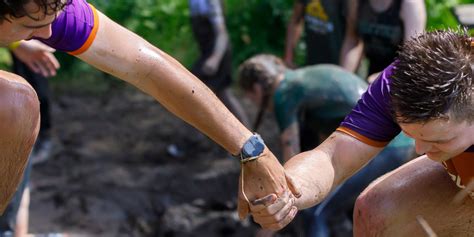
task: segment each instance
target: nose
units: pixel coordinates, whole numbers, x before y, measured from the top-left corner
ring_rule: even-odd
[[[51,37],[52,33],[51,25],[50,25],[37,29],[33,32],[33,36],[38,38],[47,39]]]
[[[429,151],[432,147],[432,145],[426,142],[419,140],[415,140],[415,149],[417,154],[422,155]]]

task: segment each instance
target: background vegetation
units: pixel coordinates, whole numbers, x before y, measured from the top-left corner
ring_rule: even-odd
[[[188,5],[187,0],[142,0],[138,1],[128,0],[88,0],[111,18],[148,40],[183,63],[184,65],[189,66],[197,56],[197,49],[190,29]],[[291,15],[293,0],[224,0],[227,24],[233,47],[234,57],[234,67],[253,54],[264,52],[282,55],[286,28],[286,23]],[[109,82],[103,84],[104,75],[87,65],[66,54],[56,53],[62,64],[62,69],[57,77],[52,81],[62,81],[66,84],[90,81],[96,89],[102,90],[110,86]],[[429,19],[428,24],[428,29],[436,29],[450,27],[457,27],[458,23],[451,10],[453,6],[465,3],[474,3],[474,0],[426,0]],[[0,68],[9,68],[10,60],[7,50],[0,50]],[[297,55],[300,63],[302,60],[304,45],[300,43]]]

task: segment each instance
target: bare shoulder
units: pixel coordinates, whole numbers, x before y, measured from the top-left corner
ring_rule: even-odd
[[[1,70],[0,71],[0,77],[1,83],[10,82],[17,83],[29,86],[30,87],[29,83],[24,79],[20,76],[12,73]]]

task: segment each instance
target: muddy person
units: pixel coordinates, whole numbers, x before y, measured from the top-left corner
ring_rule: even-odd
[[[385,69],[379,77],[368,89],[351,112],[332,135],[316,148],[293,157],[284,166],[286,170],[294,179],[294,183],[300,187],[303,195],[293,204],[293,200],[277,199],[271,195],[251,207],[254,219],[264,227],[272,229],[279,229],[286,225],[294,216],[294,208],[302,209],[312,206],[321,201],[338,185],[361,168],[401,131],[414,139],[416,152],[422,155],[397,169],[377,179],[357,198],[354,215],[354,236],[425,236],[425,228],[416,220],[423,219],[440,236],[471,236],[474,231],[474,193],[470,189],[470,196],[460,201],[453,202],[454,197],[466,187],[474,177],[474,113],[472,53],[473,43],[464,30],[446,30],[425,33],[409,40],[403,45],[395,62]]]
[[[321,64],[293,70],[286,67],[282,60],[272,55],[261,54],[248,59],[240,65],[238,74],[239,84],[249,98],[257,104],[273,112],[280,130],[280,141],[285,162],[302,151],[308,151],[316,146],[338,128],[338,126],[355,105],[362,94],[367,88],[367,83],[362,79],[338,66],[327,64]],[[352,233],[350,213],[351,213],[357,197],[369,183],[378,177],[400,166],[412,157],[413,145],[413,140],[401,134],[391,143],[359,173],[335,189],[326,200],[313,211],[304,212],[306,236],[339,236],[343,233]],[[258,236],[271,236],[271,231],[258,231]]]
[[[5,46],[22,40],[37,39],[55,49],[67,52],[103,71],[132,84],[144,92],[152,96],[174,114],[192,125],[241,160],[242,173],[238,204],[239,216],[244,217],[249,211],[248,201],[273,193],[294,199],[293,193],[298,196],[299,192],[294,189],[290,177],[286,176],[283,168],[259,136],[246,129],[222,104],[212,91],[174,59],[135,34],[117,24],[84,0],[35,0],[27,1],[7,0],[0,2],[0,45]],[[0,188],[0,210],[3,210],[16,189],[24,170],[28,157],[37,135],[39,126],[39,105],[36,93],[26,81],[17,75],[0,71],[1,129],[0,145],[3,157],[0,162],[1,171]]]

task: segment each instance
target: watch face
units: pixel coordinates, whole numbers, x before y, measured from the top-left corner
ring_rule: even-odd
[[[265,146],[263,141],[259,135],[252,135],[254,136],[250,137],[244,145],[242,149],[242,153],[246,156],[244,157],[254,157],[260,155],[263,151]]]

